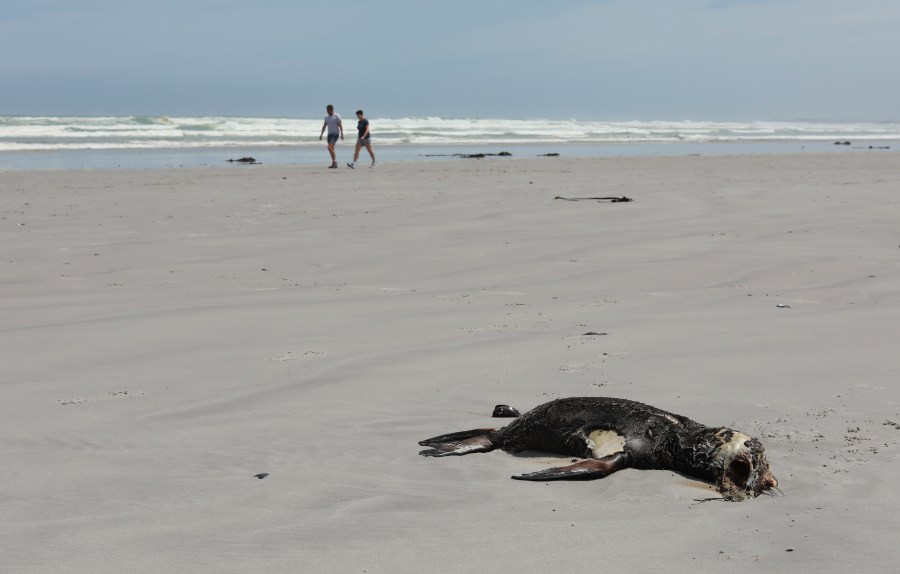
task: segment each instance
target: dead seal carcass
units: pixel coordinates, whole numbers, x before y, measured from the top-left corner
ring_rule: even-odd
[[[598,479],[625,468],[671,470],[712,482],[727,501],[740,501],[769,492],[779,484],[771,473],[763,446],[758,440],[730,428],[705,426],[688,418],[631,400],[599,397],[560,398],[536,407],[501,429],[477,429],[442,435],[418,442],[430,448],[419,453],[424,456],[439,457],[491,451],[498,448],[511,452],[530,450],[543,451],[580,457],[586,459],[569,465],[511,477],[520,480],[541,481],[575,479]]]

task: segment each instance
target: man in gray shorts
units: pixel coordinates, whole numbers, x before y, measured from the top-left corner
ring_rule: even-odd
[[[336,160],[335,145],[339,139],[344,140],[342,121],[339,115],[335,113],[333,105],[329,104],[326,109],[327,111],[319,138],[321,140],[324,133],[327,127],[328,132],[327,141],[327,147],[332,159],[332,164],[328,167],[333,168],[338,168]]]

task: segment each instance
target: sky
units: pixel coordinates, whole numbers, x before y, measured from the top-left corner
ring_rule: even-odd
[[[900,120],[900,2],[893,0],[461,0],[436,2],[404,0],[333,1],[271,0],[0,0],[0,115],[118,115],[320,117],[327,102],[347,116],[360,107],[371,117],[446,117],[620,120]]]

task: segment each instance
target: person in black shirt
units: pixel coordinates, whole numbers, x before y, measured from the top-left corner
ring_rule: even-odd
[[[369,122],[364,116],[363,110],[358,110],[356,113],[358,120],[358,138],[356,144],[353,162],[346,164],[351,168],[355,168],[360,154],[361,148],[365,147],[369,154],[372,160],[370,168],[374,168],[376,165],[375,156],[371,146],[371,135]]]

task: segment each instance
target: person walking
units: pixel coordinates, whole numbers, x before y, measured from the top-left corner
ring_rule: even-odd
[[[364,116],[363,110],[358,110],[356,113],[358,120],[357,131],[358,129],[358,137],[355,148],[353,162],[346,164],[351,168],[355,168],[360,154],[361,148],[365,147],[371,158],[372,162],[369,168],[374,168],[376,165],[375,156],[371,146],[371,135],[369,122]]]
[[[333,105],[329,104],[326,108],[327,114],[325,117],[319,139],[321,140],[326,129],[328,130],[327,141],[327,147],[333,163],[328,168],[337,168],[335,145],[340,137],[342,141],[344,138],[342,122],[340,115],[335,113]]]

